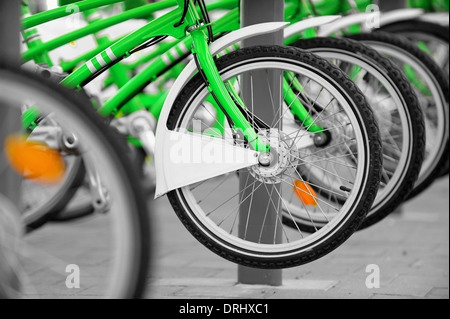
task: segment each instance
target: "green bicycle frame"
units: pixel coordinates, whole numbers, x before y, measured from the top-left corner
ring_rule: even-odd
[[[83,65],[60,83],[66,87],[74,89],[81,89],[83,83],[103,69],[131,55],[134,49],[156,37],[163,36],[171,36],[177,39],[182,39],[189,35],[192,40],[192,46],[191,51],[198,62],[199,67],[208,85],[208,90],[231,120],[233,129],[237,131],[241,131],[248,142],[256,151],[269,152],[271,147],[262,142],[255,130],[234,102],[221,79],[213,58],[210,52],[207,37],[205,31],[206,26],[200,24],[199,14],[191,0],[188,6],[185,19],[178,24],[175,23],[183,16],[184,6],[184,0],[177,0],[178,7],[161,17],[152,21],[147,25],[116,42]],[[114,116],[110,109],[101,108],[98,112],[104,116]],[[86,4],[89,0],[78,3],[81,9],[81,4],[85,4],[84,9],[91,8]],[[114,1],[99,1],[103,4],[116,2]],[[58,15],[64,15],[66,11],[59,10]],[[30,53],[31,49],[24,54],[25,60]]]

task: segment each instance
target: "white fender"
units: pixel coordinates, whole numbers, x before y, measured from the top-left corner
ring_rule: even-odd
[[[352,25],[363,24],[367,21],[372,17],[373,13],[358,13],[342,17],[334,22],[323,26],[319,28],[318,35],[320,37],[324,37],[329,36]]]
[[[391,24],[396,22],[408,20],[415,19],[423,15],[424,11],[421,9],[397,9],[399,10],[394,10],[382,13],[380,19],[380,26],[385,26],[383,25]]]
[[[373,14],[379,14],[379,26],[381,26],[401,21],[409,20],[418,18],[424,14],[424,11],[421,9],[400,9],[387,12],[379,13],[375,12],[361,13],[352,14],[341,18],[332,23],[330,23],[321,27],[318,32],[318,36],[324,37],[329,36],[339,31],[347,28],[352,25],[361,25],[366,32],[372,30],[366,24],[366,22],[371,21],[375,18]]]
[[[433,23],[437,23],[442,25],[445,26],[449,26],[449,13],[447,12],[438,12],[434,13],[426,13],[419,17],[419,19],[425,21]]]
[[[193,184],[197,182],[218,176],[240,169],[258,164],[258,161],[254,151],[248,150],[238,147],[234,147],[230,144],[222,143],[222,154],[234,152],[233,157],[240,159],[232,163],[227,163],[220,165],[206,161],[203,157],[195,159],[190,162],[186,158],[179,161],[171,159],[171,152],[180,147],[180,143],[188,144],[187,148],[196,149],[193,146],[211,148],[211,139],[200,137],[190,133],[184,133],[171,131],[167,127],[167,122],[172,106],[180,92],[188,82],[197,72],[195,61],[191,60],[175,82],[166,100],[159,118],[156,134],[155,159],[156,175],[156,189],[155,198],[158,198],[173,190]],[[270,23],[265,23],[249,26],[228,34],[211,44],[210,51],[214,56],[231,45],[250,37],[280,31],[286,28],[290,24],[285,22],[274,22]],[[217,150],[218,146],[215,143],[212,147]]]
[[[314,17],[306,19],[291,25],[284,30],[284,38],[288,38],[304,30],[306,30],[312,28],[318,27],[331,23],[337,20],[342,17],[339,15],[330,15],[328,16]]]

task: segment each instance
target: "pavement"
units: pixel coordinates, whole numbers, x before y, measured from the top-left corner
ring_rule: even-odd
[[[259,285],[245,285],[237,283],[237,266],[211,253],[194,239],[184,228],[175,215],[166,199],[157,200],[154,206],[156,231],[155,255],[152,276],[149,280],[147,298],[185,299],[210,298],[218,298],[307,299],[312,298],[335,299],[349,298],[370,299],[449,299],[449,179],[445,178],[437,182],[422,195],[405,204],[399,212],[370,228],[355,234],[342,246],[332,253],[321,259],[312,263],[283,271],[283,285],[279,287]],[[369,289],[366,284],[378,270],[380,281],[379,288]]]
[[[194,239],[176,217],[166,198],[156,201],[152,210],[154,231],[153,264],[147,283],[146,298],[171,299],[235,299],[306,299],[310,298],[333,299],[355,298],[362,299],[411,299],[449,299],[449,179],[445,178],[437,182],[422,195],[405,204],[399,212],[370,228],[355,234],[345,243],[332,253],[312,263],[283,271],[283,285],[278,287],[262,285],[246,285],[238,283],[237,266],[213,254]],[[95,218],[60,224],[51,224],[27,236],[22,259],[22,268],[28,276],[25,288],[28,298],[101,298],[100,291],[109,283],[108,266],[111,260],[108,225],[100,215]],[[80,288],[74,286],[76,271],[73,264],[81,270],[81,281]],[[378,274],[379,286],[375,279]]]

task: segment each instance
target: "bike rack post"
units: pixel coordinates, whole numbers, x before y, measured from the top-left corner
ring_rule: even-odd
[[[254,192],[253,200],[246,200],[241,204],[239,220],[239,236],[251,241],[267,243],[281,242],[282,229],[278,213],[281,207],[274,208],[279,203],[277,192],[281,192],[280,185],[274,185],[267,188],[262,187]],[[265,76],[258,77],[255,73],[252,78],[253,92],[258,92],[252,96],[256,115],[267,123],[272,123],[275,116],[271,100],[281,106],[282,95],[281,88],[281,73],[273,71],[269,79],[271,90],[267,90],[268,84]],[[264,22],[284,21],[284,0],[241,0],[241,27]],[[238,265],[238,282],[244,284],[256,284],[276,286],[282,285],[282,270],[262,270]],[[274,33],[251,38],[244,41],[243,46],[248,47],[256,45],[283,45],[283,31]],[[242,83],[245,102],[251,101],[250,76],[244,76]],[[251,186],[253,177],[249,175],[248,171],[240,171],[240,187],[243,191],[246,183]],[[243,200],[254,190],[250,187],[241,195]],[[268,197],[272,193],[272,202]],[[261,226],[265,227],[261,233]]]
[[[20,66],[20,25],[19,21],[20,13],[20,0],[12,1],[0,1],[0,63]],[[20,128],[20,113],[17,109],[7,105],[0,105],[0,192],[8,197],[13,203],[17,203],[19,199],[17,190],[19,187],[20,180],[8,167],[3,150],[4,140],[6,136]]]

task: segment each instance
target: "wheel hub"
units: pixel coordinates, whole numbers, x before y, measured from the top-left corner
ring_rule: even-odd
[[[296,167],[298,164],[299,153],[295,145],[293,145],[292,140],[285,134],[278,130],[272,129],[269,131],[260,132],[259,135],[266,143],[270,145],[270,152],[260,154],[259,159],[259,165],[249,168],[250,174],[257,180],[269,184],[277,184],[282,182],[281,176],[287,169]]]

